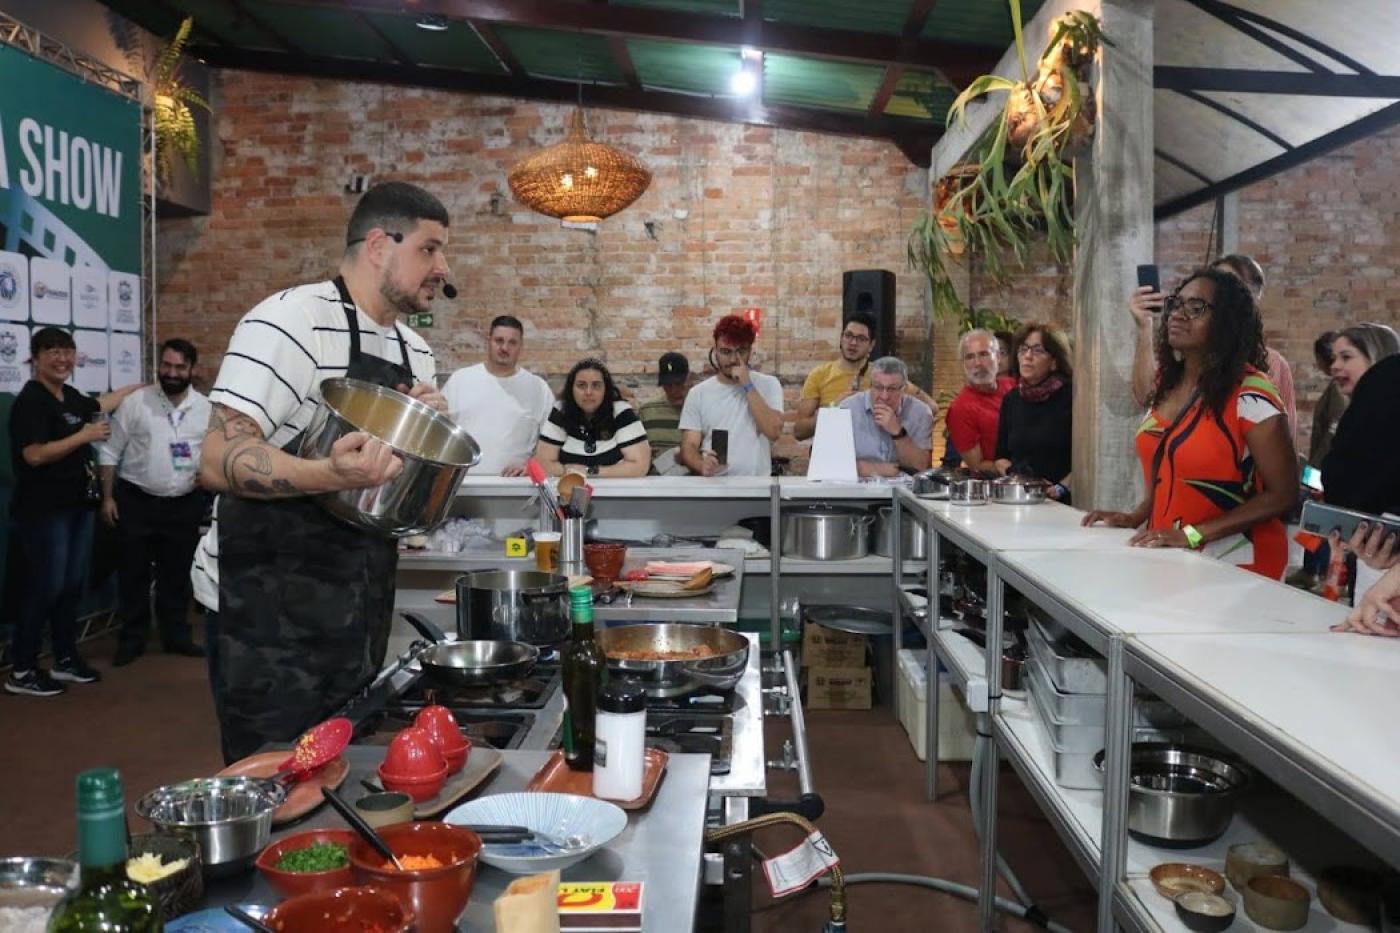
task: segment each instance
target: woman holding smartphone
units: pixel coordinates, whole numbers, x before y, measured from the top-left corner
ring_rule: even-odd
[[[1132,512],[1093,511],[1083,524],[1142,529],[1129,542],[1144,547],[1176,547],[1200,550],[1277,580],[1283,576],[1288,549],[1282,519],[1293,507],[1297,491],[1296,457],[1280,397],[1263,371],[1266,358],[1259,315],[1249,290],[1235,275],[1215,269],[1196,270],[1164,303],[1156,339],[1157,376],[1150,409],[1138,430],[1136,446],[1144,468],[1147,496]]]

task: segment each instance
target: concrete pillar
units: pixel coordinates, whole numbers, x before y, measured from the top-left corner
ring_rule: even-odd
[[[1149,0],[1102,0],[1098,4],[1103,30],[1114,44],[1104,52],[1097,82],[1098,126],[1088,154],[1075,160],[1075,209],[1078,234],[1073,283],[1075,369],[1073,487],[1075,505],[1128,510],[1138,503],[1142,488],[1141,470],[1134,448],[1134,435],[1143,413],[1131,396],[1131,369],[1135,332],[1125,301],[1136,284],[1136,265],[1153,261],[1153,3]]]
[[[1220,223],[1218,255],[1224,255],[1239,252],[1239,191],[1233,191],[1219,197],[1217,207]]]

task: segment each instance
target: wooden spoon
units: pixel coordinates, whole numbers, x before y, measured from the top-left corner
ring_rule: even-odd
[[[711,583],[713,576],[712,568],[706,567],[695,574],[680,587],[684,590],[697,590],[702,589]]]

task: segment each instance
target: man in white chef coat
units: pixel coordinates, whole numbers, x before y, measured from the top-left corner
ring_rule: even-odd
[[[526,461],[533,453],[541,430],[555,402],[554,393],[542,378],[519,366],[519,358],[523,348],[524,324],[512,315],[500,315],[492,321],[488,335],[488,352],[485,362],[457,370],[443,388],[451,416],[481,445],[481,459],[473,475],[523,476]]]

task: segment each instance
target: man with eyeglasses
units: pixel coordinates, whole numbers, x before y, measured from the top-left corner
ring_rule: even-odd
[[[905,472],[917,472],[928,468],[931,461],[933,412],[925,403],[905,394],[908,367],[896,357],[883,357],[871,363],[870,390],[847,398],[838,406],[851,412],[858,475],[862,477],[893,477]]]
[[[230,763],[271,742],[288,742],[341,707],[383,666],[391,623],[397,561],[397,542],[334,518],[314,500],[317,494],[378,487],[398,476],[405,464],[391,447],[363,431],[350,432],[335,442],[327,459],[302,459],[298,445],[320,404],[322,380],[344,377],[403,392],[444,413],[447,403],[434,386],[435,357],[423,338],[397,321],[399,315],[427,311],[447,279],[448,212],[440,201],[422,188],[402,182],[375,184],[359,201],[350,218],[338,275],[332,280],[293,287],[267,298],[246,314],[236,327],[209,398],[213,406],[199,469],[200,483],[219,494],[213,526],[198,549],[192,576],[196,597],[208,610],[206,644],[224,757]]]
[[[682,438],[680,460],[695,475],[766,476],[771,475],[771,444],[780,436],[783,420],[783,391],[778,378],[748,368],[756,331],[753,324],[739,315],[726,315],[715,325],[710,361],[717,374],[693,387],[686,397],[679,422]],[[715,431],[727,432],[723,451],[716,451]]]
[[[977,471],[993,471],[996,458],[996,441],[1003,398],[1015,387],[1015,380],[1009,376],[999,375],[1000,363],[999,340],[990,330],[976,329],[964,333],[959,343],[959,353],[967,383],[950,405],[947,417],[950,441],[968,468]]]
[[[870,312],[858,311],[846,321],[840,336],[840,355],[838,359],[820,364],[810,371],[802,387],[797,408],[793,435],[799,440],[808,440],[815,434],[816,416],[819,408],[833,406],[870,385],[869,360],[877,330],[876,320]]]

